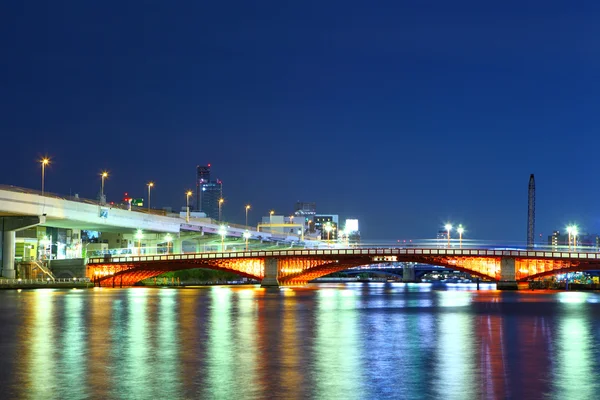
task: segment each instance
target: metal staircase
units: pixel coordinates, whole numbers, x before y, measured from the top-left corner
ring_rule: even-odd
[[[44,263],[37,260],[33,260],[32,263],[45,274],[53,281],[55,281],[55,278],[53,274]]]

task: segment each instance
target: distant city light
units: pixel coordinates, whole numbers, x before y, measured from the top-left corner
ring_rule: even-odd
[[[345,228],[344,230],[346,234],[350,234],[354,232],[358,232],[359,228],[358,219],[346,219],[345,224]]]

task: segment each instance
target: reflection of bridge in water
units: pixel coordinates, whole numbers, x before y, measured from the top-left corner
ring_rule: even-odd
[[[359,266],[380,263],[403,262],[436,265],[467,273],[489,280],[498,281],[498,288],[516,288],[518,282],[563,272],[600,269],[600,253],[593,251],[563,251],[539,248],[531,250],[507,250],[472,248],[386,248],[374,247],[356,248],[253,251],[158,255],[122,257],[91,258],[88,263],[88,277],[99,283],[122,285],[128,286],[145,279],[171,271],[198,268],[204,268],[231,272],[261,281],[263,286],[296,285],[336,272]]]

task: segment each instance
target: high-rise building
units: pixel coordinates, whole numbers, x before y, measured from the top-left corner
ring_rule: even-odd
[[[211,166],[209,163],[207,166],[203,166],[197,165],[196,192],[196,210],[201,212],[202,208],[202,185],[210,182],[210,170]]]
[[[205,213],[206,213],[207,217],[217,220],[219,220],[219,201],[222,197],[222,182],[218,180],[214,182],[203,183],[201,187],[201,206],[200,210]]]
[[[197,165],[196,192],[196,211],[200,211],[206,213],[207,217],[217,220],[219,219],[219,201],[222,197],[222,182],[218,179],[215,181],[211,181],[211,164],[204,166]]]

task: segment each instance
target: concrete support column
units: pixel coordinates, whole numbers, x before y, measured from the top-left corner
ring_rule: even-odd
[[[402,278],[402,282],[414,282],[416,281],[415,274],[415,270],[413,267],[404,265],[402,269],[403,273]]]
[[[9,231],[4,231],[3,234],[2,259],[2,277],[12,279],[16,277],[15,267],[14,265],[15,257],[15,253],[16,231],[13,230]]]
[[[278,258],[268,257],[264,260],[265,271],[264,277],[261,283],[261,287],[279,287],[278,276]]]
[[[516,277],[516,265],[514,257],[501,257],[501,277],[497,284],[497,290],[517,290],[518,288]]]
[[[0,265],[2,268],[2,277],[13,279],[16,277],[16,273],[14,264],[15,258],[15,253],[16,231],[26,229],[41,224],[45,222],[45,215],[43,216],[12,216],[0,217],[0,222],[1,232],[0,230],[1,240]]]
[[[175,254],[183,253],[182,252],[182,240],[180,239],[176,239],[171,243],[172,247],[171,252]]]
[[[202,252],[202,247],[199,239],[196,239],[194,244],[195,248],[195,253],[199,253]]]

